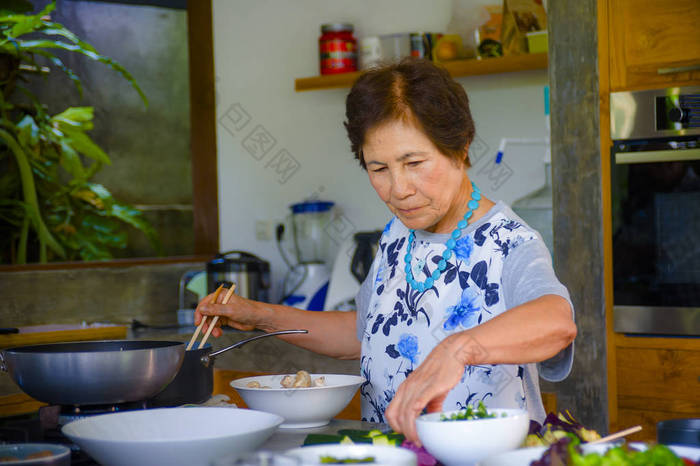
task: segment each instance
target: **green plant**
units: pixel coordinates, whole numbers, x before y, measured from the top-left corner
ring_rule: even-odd
[[[5,8],[0,10],[0,260],[4,263],[46,262],[52,260],[102,260],[112,258],[115,250],[126,247],[127,237],[125,226],[130,225],[145,233],[158,253],[161,249],[156,234],[137,209],[116,200],[105,187],[89,180],[106,164],[110,164],[109,156],[87,135],[93,127],[93,107],[71,107],[58,114],[50,115],[47,109],[25,85],[29,75],[59,69],[68,76],[82,96],[81,79],[53,52],[59,50],[81,54],[90,59],[104,64],[122,75],[139,94],[146,106],[147,99],[131,75],[115,61],[102,55],[62,25],[53,21],[47,16],[56,8],[53,2],[37,14],[10,14]],[[22,0],[13,0],[14,5],[27,4]]]

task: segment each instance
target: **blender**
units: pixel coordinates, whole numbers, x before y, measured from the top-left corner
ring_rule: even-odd
[[[308,310],[323,311],[329,284],[330,272],[326,262],[330,249],[331,238],[325,229],[333,219],[333,202],[313,200],[290,205],[292,213],[287,219],[287,227],[282,226],[278,227],[277,241],[280,252],[289,269],[284,281],[282,304]],[[292,250],[295,260],[290,260],[282,244],[285,229],[291,230],[291,246],[287,248]]]

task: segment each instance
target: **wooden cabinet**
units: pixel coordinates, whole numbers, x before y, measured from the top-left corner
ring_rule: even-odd
[[[610,53],[610,91],[616,91],[649,88],[659,88],[689,85],[700,81],[700,0],[677,0],[669,1],[647,0],[609,0],[608,5]]]
[[[656,423],[662,420],[695,417],[700,417],[700,338],[652,338],[617,335],[615,352],[617,379],[618,428],[622,428],[640,424],[644,428],[641,432],[630,437],[631,440],[656,440]]]
[[[18,333],[10,334],[0,335],[0,349],[20,346],[46,344],[59,342],[126,339],[127,335],[127,327],[123,325],[99,324],[84,325],[80,324],[53,324],[51,325],[44,325],[20,327]]]
[[[600,139],[604,249],[604,260],[607,342],[608,415],[610,433],[639,424],[643,426],[643,431],[628,437],[632,440],[656,440],[656,422],[667,419],[700,417],[700,338],[657,338],[628,336],[614,332],[613,311],[612,256],[612,209],[609,153],[612,143],[610,132],[610,92],[700,85],[700,0],[597,0]]]

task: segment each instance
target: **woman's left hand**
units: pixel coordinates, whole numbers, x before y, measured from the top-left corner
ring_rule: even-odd
[[[464,372],[465,365],[462,361],[459,341],[452,336],[445,339],[439,344],[432,351],[416,370],[411,373],[399,387],[395,396],[385,412],[385,417],[394,431],[403,433],[407,439],[417,445],[421,445],[416,432],[416,419],[426,406],[428,412],[435,412],[442,411],[442,405],[448,393],[460,380]]]

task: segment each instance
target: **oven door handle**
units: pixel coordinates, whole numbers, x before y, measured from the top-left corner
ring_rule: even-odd
[[[700,64],[692,64],[694,65],[675,67],[661,68],[657,69],[657,74],[660,75],[672,74],[686,72],[695,71],[700,70]]]
[[[614,153],[615,159],[615,163],[619,165],[623,164],[654,163],[661,162],[670,162],[689,161],[700,160],[700,148],[692,149],[663,150],[653,151],[619,152]]]

